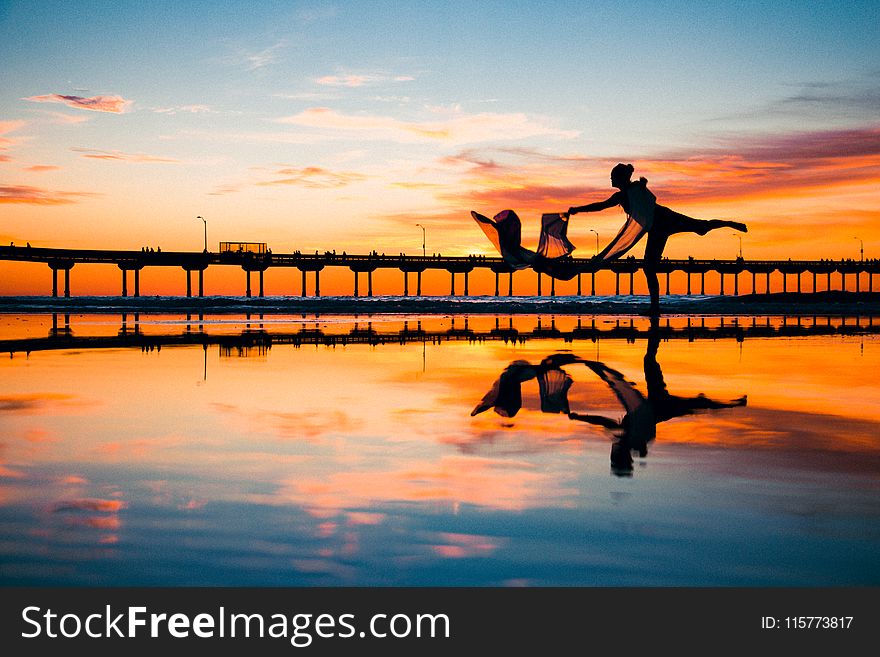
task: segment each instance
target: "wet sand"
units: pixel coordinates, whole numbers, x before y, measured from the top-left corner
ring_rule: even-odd
[[[584,296],[536,297],[452,296],[296,297],[244,297],[222,296],[196,297],[145,296],[137,297],[106,296],[58,297],[17,297],[0,297],[0,312],[14,313],[65,312],[200,312],[223,313],[257,312],[264,313],[403,314],[596,314],[641,315],[649,305],[647,296]],[[804,294],[790,293],[755,294],[733,296],[669,296],[661,298],[661,314],[666,315],[723,315],[738,314],[761,315],[880,315],[880,292],[852,292],[830,291]]]

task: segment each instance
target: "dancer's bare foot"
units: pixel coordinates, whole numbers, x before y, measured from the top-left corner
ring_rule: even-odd
[[[745,233],[748,232],[747,224],[740,222],[728,221],[728,225],[735,230]]]

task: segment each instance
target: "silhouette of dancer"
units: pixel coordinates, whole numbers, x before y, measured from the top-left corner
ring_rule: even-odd
[[[646,232],[648,237],[644,258],[645,262],[645,271],[650,297],[649,314],[659,314],[659,282],[657,276],[657,268],[668,238],[673,234],[691,232],[702,236],[715,229],[728,228],[747,233],[747,227],[744,223],[724,220],[701,220],[684,215],[656,203],[656,198],[647,187],[647,179],[641,178],[634,183],[631,179],[635,168],[630,164],[620,163],[613,167],[610,176],[612,186],[619,189],[606,200],[569,208],[568,216],[580,213],[600,211],[618,205],[627,213],[627,220],[616,236],[595,258],[599,260],[609,260],[619,258],[635,245]]]
[[[657,356],[660,341],[659,330],[656,320],[652,320],[646,352],[643,363],[647,392],[645,396],[626,380],[623,374],[599,361],[581,359],[573,354],[555,354],[544,359],[537,366],[521,360],[511,363],[472,412],[473,416],[492,408],[503,417],[514,417],[522,405],[521,384],[534,378],[538,378],[542,413],[564,413],[571,419],[601,426],[612,431],[615,437],[610,456],[612,472],[619,476],[631,476],[633,468],[633,451],[643,457],[647,455],[647,446],[656,436],[656,424],[674,418],[709,410],[744,406],[747,402],[746,396],[727,402],[713,400],[702,394],[692,397],[676,396],[668,392]],[[569,407],[568,391],[574,380],[561,368],[571,364],[582,364],[595,373],[610,387],[624,408],[626,414],[618,421],[605,416],[572,412]]]

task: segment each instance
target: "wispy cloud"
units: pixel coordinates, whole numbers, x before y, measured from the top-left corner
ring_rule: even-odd
[[[340,171],[317,166],[295,167],[285,166],[271,171],[271,178],[266,179],[265,169],[261,167],[254,169],[259,172],[260,179],[253,178],[248,181],[228,183],[216,187],[209,195],[216,196],[239,192],[248,187],[293,186],[315,189],[330,189],[341,188],[368,179],[368,175],[352,171]]]
[[[817,189],[829,190],[840,186],[880,182],[880,125],[855,128],[793,132],[767,135],[730,137],[718,140],[718,145],[697,156],[673,154],[669,157],[649,158],[641,163],[641,168],[654,168],[662,178],[660,188],[676,199],[720,200],[804,194]]]
[[[44,113],[50,117],[52,123],[64,125],[75,125],[87,122],[91,119],[89,116],[81,114],[69,114],[61,112],[48,111]]]
[[[757,108],[744,112],[716,117],[713,121],[727,121],[739,119],[748,121],[775,117],[790,121],[795,118],[801,122],[818,121],[825,125],[838,125],[843,121],[850,122],[857,121],[866,122],[877,118],[877,108],[880,104],[880,71],[873,72],[858,78],[830,81],[793,83],[786,86],[793,91]]]
[[[240,191],[245,185],[230,183],[226,184],[218,185],[213,191],[206,193],[210,196],[219,196],[236,193]]]
[[[81,148],[75,147],[70,149],[81,154],[82,158],[111,161],[120,161],[134,163],[148,163],[175,164],[181,161],[171,158],[159,157],[141,153],[127,153],[119,151],[109,151]]]
[[[0,204],[23,204],[46,205],[59,205],[75,203],[85,198],[98,196],[98,194],[87,192],[55,191],[31,186],[17,185],[0,185]]]
[[[802,195],[814,190],[880,181],[880,126],[867,126],[858,128],[793,132],[762,135],[741,135],[719,138],[698,154],[688,151],[662,153],[634,159],[624,155],[618,158],[595,158],[579,156],[556,156],[526,149],[469,149],[443,159],[442,164],[461,171],[461,189],[440,191],[443,202],[490,207],[536,210],[556,204],[568,205],[577,199],[604,198],[614,191],[608,182],[608,172],[616,161],[634,162],[637,175],[648,176],[652,188],[664,201],[687,202],[735,201],[769,196]]]
[[[337,188],[346,186],[352,183],[366,179],[366,175],[354,172],[328,170],[322,167],[311,166],[300,168],[286,168],[280,169],[274,173],[280,177],[276,179],[255,183],[260,186],[283,185],[295,185],[312,188]]]
[[[51,94],[47,95],[31,96],[23,99],[33,102],[47,103],[61,103],[79,109],[110,113],[124,113],[133,102],[117,95],[85,97],[73,95]]]
[[[341,98],[341,93],[337,91],[302,91],[304,92],[286,93],[273,93],[272,97],[290,100],[307,101],[320,101],[335,100]]]
[[[316,80],[316,84],[327,86],[354,87],[360,87],[368,83],[377,81],[379,79],[377,76],[365,75],[358,75],[351,74],[339,76],[341,75],[324,76]]]
[[[160,108],[154,108],[152,111],[156,113],[165,114],[172,114],[184,113],[195,114],[214,113],[210,106],[203,104],[188,104],[184,105]]]
[[[323,86],[338,87],[348,87],[352,88],[375,84],[390,82],[401,83],[415,80],[415,76],[405,75],[399,75],[393,76],[380,73],[368,73],[364,74],[348,73],[347,74],[327,75],[316,79],[316,83]]]
[[[504,140],[514,140],[540,136],[549,136],[570,138],[576,136],[578,132],[558,130],[520,113],[505,114],[493,113],[465,114],[456,108],[432,110],[435,120],[421,121],[405,121],[387,116],[363,114],[347,115],[325,107],[314,107],[293,116],[277,119],[281,123],[296,125],[328,131],[329,138],[338,138],[341,132],[356,133],[360,139],[372,139],[408,142],[435,141],[459,144]]]
[[[17,143],[16,139],[10,138],[3,136],[9,133],[18,130],[26,125],[26,121],[20,120],[5,120],[0,122],[0,161],[9,161],[9,157],[4,153]]]
[[[31,165],[33,166],[24,167],[23,170],[29,172],[40,173],[58,170],[60,170],[61,167],[53,165]]]
[[[17,130],[26,125],[26,121],[22,120],[5,120],[0,122],[0,135],[3,135],[13,131]]]
[[[286,42],[282,40],[270,46],[257,51],[241,51],[241,58],[247,71],[254,71],[265,67],[273,63],[277,60],[278,52],[285,47]]]

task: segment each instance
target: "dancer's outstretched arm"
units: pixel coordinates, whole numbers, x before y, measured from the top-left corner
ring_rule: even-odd
[[[601,211],[602,210],[610,208],[621,203],[621,196],[622,192],[617,192],[604,201],[595,202],[581,206],[573,206],[569,208],[568,213],[570,215],[580,213]]]

